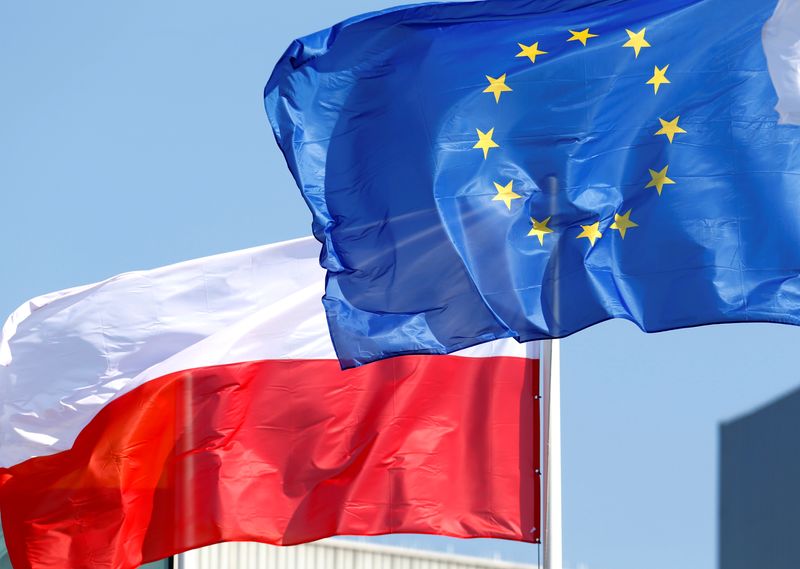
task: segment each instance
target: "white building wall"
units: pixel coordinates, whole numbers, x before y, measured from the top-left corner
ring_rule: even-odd
[[[382,545],[376,545],[350,541],[329,539],[299,546],[279,547],[249,542],[225,543],[191,551],[178,557],[176,564],[177,569],[536,569],[535,566],[457,555],[423,551]]]

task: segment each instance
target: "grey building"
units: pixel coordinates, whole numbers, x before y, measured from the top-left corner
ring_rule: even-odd
[[[0,542],[0,569],[11,569],[11,565],[7,555],[7,551],[6,549],[4,540],[3,539],[1,544]]]
[[[800,388],[779,399],[744,416],[722,424],[720,428],[719,546],[719,569],[795,569],[800,568]]]

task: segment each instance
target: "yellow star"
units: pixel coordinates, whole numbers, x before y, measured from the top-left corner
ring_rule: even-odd
[[[601,238],[603,234],[599,231],[599,227],[600,221],[590,225],[581,225],[583,230],[581,234],[577,236],[578,239],[582,238],[586,238],[590,240],[591,246],[595,245],[597,239]]]
[[[654,76],[646,83],[654,85],[654,92],[657,94],[661,85],[664,84],[668,84],[671,82],[666,77],[666,72],[669,67],[669,64],[662,69],[659,69],[656,65],[655,67]]]
[[[682,133],[688,133],[684,129],[678,126],[678,122],[681,116],[677,116],[676,118],[671,121],[666,121],[660,118],[659,118],[662,128],[654,134],[657,135],[666,135],[668,138],[670,143],[672,143],[674,138],[675,134]]]
[[[611,229],[618,230],[622,238],[625,239],[626,231],[631,228],[638,227],[638,224],[630,220],[631,210],[629,209],[624,215],[615,214],[615,220],[610,227]]]
[[[585,29],[585,30],[578,32],[571,30],[569,32],[572,36],[566,42],[579,41],[585,46],[587,45],[587,40],[590,38],[599,37],[598,35],[589,33],[589,28]]]
[[[637,59],[642,48],[648,48],[652,46],[645,39],[646,28],[643,28],[639,33],[635,33],[630,30],[626,29],[627,34],[629,35],[629,40],[622,46],[633,48],[635,52],[635,56]]]
[[[521,43],[517,43],[521,50],[515,57],[528,57],[532,63],[536,63],[536,57],[539,55],[543,55],[549,53],[538,49],[538,41],[530,46],[527,46]]]
[[[502,92],[510,92],[513,90],[505,84],[507,74],[503,74],[498,78],[493,78],[487,75],[486,78],[490,84],[482,93],[493,93],[495,97],[497,103],[499,103],[500,97]]]
[[[523,197],[513,191],[513,179],[505,186],[501,186],[498,182],[493,182],[498,194],[492,198],[492,201],[500,201],[504,202],[508,209],[511,210],[511,201]]]
[[[541,222],[536,220],[535,218],[530,218],[533,225],[531,230],[528,234],[528,236],[534,236],[538,238],[540,245],[544,245],[544,237],[546,234],[553,233],[552,229],[547,226],[552,216],[545,219]]]
[[[494,148],[499,148],[499,145],[492,140],[494,129],[495,128],[491,128],[487,133],[482,132],[480,129],[476,129],[479,137],[479,141],[475,144],[473,148],[478,149],[482,149],[484,154],[485,160],[488,156],[489,149]]]
[[[666,165],[659,173],[652,169],[649,170],[652,179],[650,183],[649,182],[645,188],[656,187],[659,195],[660,196],[665,185],[669,185],[676,184],[676,182],[666,176],[670,165]]]

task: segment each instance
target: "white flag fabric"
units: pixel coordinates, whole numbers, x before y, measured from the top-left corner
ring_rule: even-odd
[[[101,282],[52,293],[29,300],[12,314],[0,333],[0,391],[3,395],[3,412],[0,418],[0,469],[31,458],[67,450],[90,421],[112,401],[150,381],[178,371],[261,360],[336,360],[321,301],[324,290],[324,271],[318,264],[319,242],[310,237],[178,263],[165,267],[121,274]],[[533,348],[508,339],[460,351],[458,355],[472,357],[507,355],[527,357]]]
[[[780,0],[773,16],[765,25],[763,31],[763,42],[768,64],[769,71],[779,98],[779,102],[776,109],[780,115],[780,123],[800,125],[800,0]]]

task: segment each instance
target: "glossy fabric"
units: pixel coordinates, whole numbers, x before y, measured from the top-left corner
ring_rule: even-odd
[[[185,370],[264,360],[336,360],[320,298],[324,290],[324,272],[319,266],[319,242],[309,237],[201,258],[153,269],[122,274],[97,283],[46,294],[27,301],[10,316],[0,332],[0,467],[14,465],[27,459],[71,449],[79,433],[112,401],[156,378]],[[538,344],[520,345],[512,340],[501,340],[460,351],[457,355],[467,357],[504,356],[538,358]]]
[[[410,356],[344,372],[335,360],[267,360],[180,371],[152,380],[113,400],[92,419],[69,450],[34,458],[0,471],[0,510],[10,556],[15,569],[93,568],[128,569],[190,549],[225,541],[257,541],[281,545],[297,544],[339,534],[428,533],[461,537],[492,537],[531,542],[539,537],[538,441],[537,360],[511,357]]]
[[[444,353],[495,338],[515,337],[523,341],[564,336],[609,318],[626,318],[649,332],[711,323],[753,321],[800,323],[800,127],[778,124],[776,91],[767,69],[761,30],[776,8],[775,0],[496,0],[411,7],[363,16],[294,42],[278,64],[265,90],[266,107],[279,144],[314,216],[314,234],[324,243],[323,264],[328,271],[325,303],[334,345],[342,365],[351,366],[402,353]],[[648,46],[638,56],[624,44],[644,27]],[[495,201],[495,185],[511,182],[519,200]],[[499,103],[485,88],[504,73],[510,92],[501,92]],[[493,132],[494,147],[484,159],[476,129]],[[685,134],[657,135],[662,123],[677,118]],[[623,235],[611,225],[628,211],[635,226]],[[532,219],[548,221],[552,233],[531,237]],[[535,42],[548,54],[531,59],[515,55]],[[594,224],[602,235],[594,245],[579,235]],[[587,29],[599,37],[569,42],[570,32]],[[646,187],[662,169],[674,184]],[[666,66],[667,84],[647,83]]]
[[[46,569],[79,567],[127,569],[192,548],[229,540],[253,540],[276,544],[302,543],[330,535],[416,532],[535,541],[538,529],[538,345],[502,340],[466,349],[450,356],[410,356],[342,372],[330,341],[321,302],[324,280],[317,241],[310,237],[115,276],[97,283],[43,295],[27,301],[10,316],[0,334],[0,513],[14,568]]]

